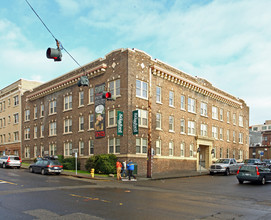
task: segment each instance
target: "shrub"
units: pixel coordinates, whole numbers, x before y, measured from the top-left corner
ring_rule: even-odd
[[[111,154],[103,154],[99,155],[93,156],[87,159],[89,160],[86,161],[85,168],[89,171],[93,168],[95,169],[95,173],[101,173],[105,174],[116,173],[116,168],[115,163],[116,165],[117,158],[115,155]]]
[[[58,155],[58,159],[61,164],[63,165],[63,169],[70,170],[74,170],[76,169],[75,164],[75,162],[76,158],[74,157],[70,157],[66,158],[65,159],[63,155]],[[81,161],[77,160],[77,170],[80,170],[80,162]]]

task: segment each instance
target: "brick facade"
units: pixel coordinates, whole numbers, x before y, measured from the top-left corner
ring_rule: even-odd
[[[122,160],[131,159],[138,163],[138,174],[146,174],[147,158],[146,152],[148,132],[151,137],[151,146],[154,151],[152,169],[153,173],[183,170],[199,170],[199,160],[203,167],[208,168],[212,161],[221,157],[234,157],[240,160],[248,157],[248,131],[249,109],[245,102],[214,87],[206,80],[188,75],[160,61],[152,59],[149,55],[139,50],[123,49],[110,52],[103,59],[99,59],[40,86],[31,91],[25,93],[23,97],[22,118],[25,111],[30,111],[30,118],[23,122],[22,131],[31,134],[24,136],[22,141],[23,155],[24,159],[32,160],[39,154],[54,153],[58,155],[71,156],[70,149],[79,149],[81,163],[84,170],[84,161],[93,154],[88,146],[93,143],[94,154],[114,153]],[[117,95],[115,101],[105,101],[105,138],[95,138],[95,128],[91,123],[91,115],[95,113],[95,101],[90,101],[90,91],[105,82],[106,90],[115,91]],[[140,111],[140,119],[139,134],[133,135],[132,127],[132,113],[135,109]],[[124,116],[123,127],[123,136],[117,135],[117,125],[115,116],[117,111],[122,111]],[[88,76],[90,83],[89,87],[78,87],[77,82],[84,73]],[[65,110],[65,99],[68,96],[72,97],[72,109]],[[54,100],[56,104],[56,113],[50,114],[50,105]],[[67,127],[64,122],[72,123],[71,132],[66,132]],[[44,105],[44,116],[40,116],[41,105]],[[147,119],[151,119],[151,128],[149,133]],[[80,95],[84,94],[83,104],[80,104]],[[34,109],[37,109],[38,117],[34,118]],[[42,126],[44,126],[44,135],[40,136]],[[79,119],[84,118],[84,123],[79,124]],[[181,119],[185,126],[181,129]],[[156,120],[160,113],[161,120]],[[83,142],[84,148],[78,146]],[[151,117],[147,115],[151,109]],[[182,95],[185,103],[181,102]],[[54,122],[56,129],[52,129]],[[235,132],[235,141],[232,139]],[[36,128],[36,136],[33,135]],[[157,101],[159,95],[161,99]],[[160,89],[160,93],[156,92]]]

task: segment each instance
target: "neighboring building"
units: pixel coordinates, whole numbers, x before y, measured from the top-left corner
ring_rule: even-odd
[[[253,125],[249,127],[249,130],[255,132],[270,131],[271,131],[271,120],[266,120],[264,124],[257,125]]]
[[[148,136],[154,153],[152,167],[153,173],[183,170],[199,170],[202,166],[208,168],[214,159],[235,157],[238,161],[247,158],[249,149],[248,141],[249,135],[249,109],[244,101],[216,88],[206,80],[198,77],[193,77],[158,60],[152,58],[144,52],[134,49],[121,49],[112,52],[101,58],[46,83],[24,94],[22,110],[23,123],[22,127],[23,137],[22,144],[24,160],[32,160],[39,155],[63,155],[70,158],[77,149],[82,170],[87,158],[93,155],[113,153],[122,160],[131,159],[138,164],[138,174],[146,174],[148,141]],[[87,75],[91,84],[87,87],[78,87],[77,83],[81,75]],[[116,97],[116,101],[106,101],[101,98],[103,91],[109,91]],[[138,130],[136,124],[136,113],[138,113]]]
[[[24,92],[33,88],[41,84],[40,82],[25,80],[21,79],[0,90],[0,155],[6,154],[10,154],[21,155],[20,145],[21,143],[21,97]]]

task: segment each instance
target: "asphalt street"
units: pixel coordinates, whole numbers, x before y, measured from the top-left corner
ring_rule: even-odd
[[[271,183],[264,185],[246,183],[242,185],[238,184],[235,176],[209,176],[209,175],[186,178],[181,178],[150,181],[124,182],[101,180],[80,179],[67,176],[44,175],[30,173],[26,170],[20,169],[0,169],[0,219],[37,219],[236,219],[271,219],[271,201],[270,197]]]

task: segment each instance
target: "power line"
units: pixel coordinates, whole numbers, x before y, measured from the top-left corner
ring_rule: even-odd
[[[48,31],[56,41],[58,47],[59,49],[59,43],[62,50],[63,49],[76,63],[81,67],[81,66],[75,59],[63,46],[56,38],[50,30],[46,25],[41,18],[34,9],[28,1],[29,0],[25,0],[26,2],[29,6],[39,19]]]

